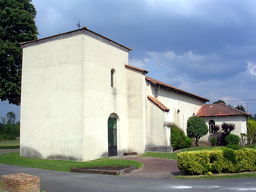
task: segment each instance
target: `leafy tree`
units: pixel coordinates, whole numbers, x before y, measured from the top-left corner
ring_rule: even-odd
[[[5,126],[4,124],[0,122],[0,133],[4,130]]]
[[[193,116],[189,118],[187,122],[187,133],[188,137],[194,137],[196,141],[196,146],[198,146],[198,141],[199,143],[200,138],[208,133],[208,128],[203,118],[197,116]]]
[[[37,34],[38,34],[34,19],[36,15],[36,11],[30,0],[0,0],[0,98],[2,101],[7,100],[12,104],[19,105],[20,103],[20,96],[21,76],[22,54],[22,49],[19,45],[19,43],[37,39]]]
[[[256,137],[256,121],[254,119],[250,118],[247,123],[247,133],[248,141],[251,143],[255,143]]]
[[[226,102],[220,99],[217,101],[213,102],[213,104],[221,104],[221,103],[226,105]]]
[[[250,117],[256,121],[256,113],[252,116]]]
[[[239,105],[236,107],[235,108],[240,110],[244,112],[246,112],[245,106],[244,108],[242,105]]]
[[[235,129],[235,124],[231,123],[223,123],[221,126],[221,130],[218,134],[217,139],[218,145],[226,146],[225,145],[227,144],[226,140],[226,136],[228,136],[231,132],[232,131]]]
[[[6,114],[7,124],[15,124],[16,120],[16,116],[13,112],[9,112]]]
[[[14,138],[20,135],[20,123],[18,120],[16,123],[16,115],[12,112],[8,112],[6,115],[6,119],[5,117],[1,117],[2,123],[0,123],[0,139],[11,139],[9,138],[16,139]]]

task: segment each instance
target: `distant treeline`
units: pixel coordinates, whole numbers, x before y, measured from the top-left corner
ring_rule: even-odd
[[[0,140],[13,140],[20,136],[20,122],[18,121],[16,121],[16,115],[12,112],[8,112],[6,115],[6,117],[1,117],[0,128]]]

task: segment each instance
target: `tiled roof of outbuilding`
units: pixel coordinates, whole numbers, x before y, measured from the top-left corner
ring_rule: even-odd
[[[156,98],[152,96],[150,96],[148,95],[147,97],[161,109],[166,112],[169,112],[169,108],[168,108],[164,105]]]
[[[206,117],[223,116],[249,116],[251,115],[247,113],[237,109],[230,106],[228,106],[224,104],[204,104],[199,110],[196,115],[202,117]]]
[[[138,68],[131,65],[125,64],[125,67],[138,71],[144,73],[142,74],[146,74],[149,72],[143,69]]]
[[[160,81],[147,76],[146,75],[146,80],[155,85],[158,85],[165,88],[173,91],[179,93],[190,96],[191,97],[192,97],[196,98],[205,102],[208,102],[209,100],[205,98],[199,96],[185,91],[177,88],[175,87]]]

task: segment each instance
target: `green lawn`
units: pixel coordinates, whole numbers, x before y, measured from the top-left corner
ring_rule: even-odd
[[[0,149],[19,149],[20,147],[20,140],[3,140],[5,141],[0,141]]]
[[[154,157],[163,158],[177,160],[177,153],[166,153],[152,152],[148,152],[143,154],[140,156],[147,157]]]
[[[139,168],[143,166],[144,165],[140,162],[135,161],[118,159],[104,158],[99,159],[91,161],[83,162],[66,161],[54,160],[49,160],[35,159],[20,157],[19,152],[14,152],[16,153],[1,154],[0,157],[0,163],[20,166],[37,168],[44,169],[62,171],[70,171],[70,168],[83,167],[94,167],[115,166],[136,166]]]

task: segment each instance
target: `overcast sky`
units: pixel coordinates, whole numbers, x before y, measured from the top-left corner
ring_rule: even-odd
[[[148,76],[152,77],[187,91],[209,99],[213,102],[222,99],[232,106],[236,106],[241,104],[245,107],[249,106],[249,113],[256,114],[256,91],[255,87],[256,77],[256,0],[139,0],[33,0],[33,4],[37,10],[36,23],[40,34],[37,38],[41,38],[77,29],[76,25],[80,19],[80,24],[95,32],[105,36],[132,49],[129,55],[129,64],[148,70]],[[11,105],[6,102],[0,102],[0,116],[4,116],[7,112],[12,111],[19,116],[19,107]]]

